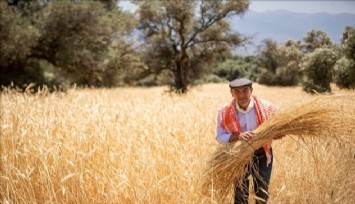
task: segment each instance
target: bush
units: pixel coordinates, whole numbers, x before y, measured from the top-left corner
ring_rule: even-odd
[[[330,83],[332,80],[333,71],[333,67],[336,61],[336,54],[332,49],[328,48],[319,48],[314,51],[305,55],[302,59],[301,66],[305,79],[304,84],[304,90],[309,93],[320,92],[320,93],[327,92],[331,92]]]
[[[236,56],[238,57],[230,58],[223,62],[222,61],[212,73],[222,79],[227,79],[225,80],[231,81],[237,78],[241,77],[245,77],[250,79],[254,81],[258,78],[261,72],[259,68],[260,64],[259,60],[255,57],[250,56],[246,57],[242,57]]]
[[[348,59],[344,57],[343,57],[336,62],[334,69],[335,69],[335,73],[334,80],[337,86],[341,88],[355,88],[355,61],[353,60]]]
[[[205,82],[210,83],[219,83],[226,82],[226,80],[216,75],[212,74],[209,75],[205,78]]]
[[[275,76],[272,72],[265,70],[258,78],[258,80],[257,78],[258,83],[266,85],[273,85],[277,84],[275,82]]]

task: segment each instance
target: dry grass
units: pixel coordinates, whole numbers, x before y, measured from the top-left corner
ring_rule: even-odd
[[[0,202],[7,203],[217,203],[214,198],[204,195],[200,187],[205,178],[201,176],[207,160],[218,147],[215,140],[215,121],[218,107],[229,102],[230,97],[228,87],[224,85],[207,85],[194,89],[186,96],[171,96],[164,93],[163,88],[140,89],[130,88],[107,90],[71,90],[67,94],[33,95],[6,93],[1,94],[1,131]],[[355,150],[353,137],[346,143],[341,143],[310,141],[305,142],[292,135],[274,143],[275,162],[270,189],[270,203],[353,203],[355,198],[354,155]],[[303,103],[313,97],[304,94],[299,88],[271,88],[255,85],[254,90],[255,94],[271,101],[284,108],[290,105]]]

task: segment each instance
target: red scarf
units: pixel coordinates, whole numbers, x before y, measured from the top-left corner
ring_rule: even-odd
[[[242,131],[236,112],[237,112],[236,107],[236,102],[234,98],[231,103],[220,110],[221,120],[221,127],[225,129],[228,132],[232,134],[240,134]],[[277,112],[277,107],[264,100],[258,98],[254,96],[251,97],[254,103],[254,109],[256,114],[257,122],[258,126],[268,119]],[[267,166],[271,161],[272,155],[270,150],[271,146],[271,142],[267,144],[263,145],[267,158]]]

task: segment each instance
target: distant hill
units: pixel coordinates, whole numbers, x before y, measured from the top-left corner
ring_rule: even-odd
[[[300,13],[296,13],[285,10],[270,11],[264,12],[257,12],[250,10],[243,16],[234,16],[231,20],[233,29],[243,34],[251,35],[255,36],[253,41],[257,46],[263,40],[267,38],[271,38],[280,43],[285,42],[287,39],[302,40],[303,38],[309,30],[314,29],[321,30],[327,33],[334,43],[339,43],[346,25],[355,26],[355,14],[345,13],[340,14],[318,13],[312,14]]]

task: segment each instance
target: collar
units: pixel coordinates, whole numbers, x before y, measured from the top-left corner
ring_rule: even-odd
[[[252,108],[253,110],[254,104],[254,103],[253,99],[251,99],[249,104],[247,108],[245,109],[247,110],[242,109],[238,104],[236,101],[236,107],[237,111],[243,114],[244,114],[248,113]]]

